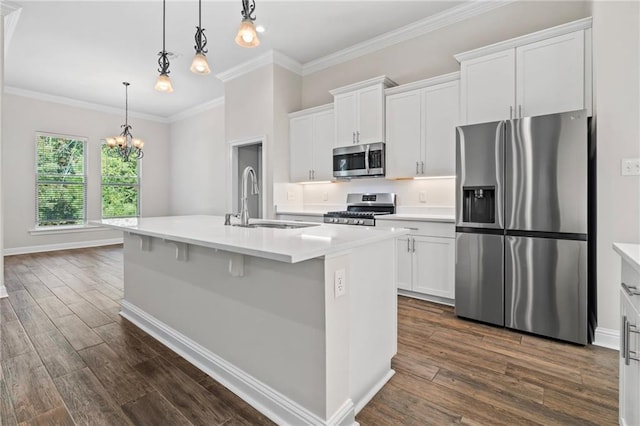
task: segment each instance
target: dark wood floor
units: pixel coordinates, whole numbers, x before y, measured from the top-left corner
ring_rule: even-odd
[[[177,424],[224,425],[271,424],[267,419],[225,388],[118,315],[119,301],[122,297],[122,248],[110,247],[6,257],[5,280],[10,298],[0,300],[1,363],[0,376],[0,424],[116,425],[121,424],[169,425]],[[547,340],[457,319],[450,307],[399,297],[399,351],[392,364],[397,374],[356,417],[362,425],[443,424],[617,424],[618,352],[597,347],[580,347]]]

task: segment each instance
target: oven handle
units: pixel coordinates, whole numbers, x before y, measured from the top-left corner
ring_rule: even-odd
[[[369,159],[370,149],[370,145],[367,144],[365,154],[365,166],[367,174],[369,173]]]

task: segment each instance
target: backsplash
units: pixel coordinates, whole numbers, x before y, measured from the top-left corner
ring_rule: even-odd
[[[345,208],[347,193],[372,192],[392,192],[397,194],[398,213],[410,213],[427,210],[434,213],[453,213],[455,205],[455,178],[441,178],[409,180],[389,180],[376,178],[374,179],[359,179],[351,181],[313,184],[302,184],[282,183],[274,184],[274,200],[278,211],[320,211],[339,210]]]

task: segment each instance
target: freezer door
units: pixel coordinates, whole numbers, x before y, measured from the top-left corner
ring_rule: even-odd
[[[456,134],[456,218],[457,226],[483,228],[504,229],[503,215],[504,205],[503,198],[504,187],[503,183],[504,177],[504,137],[505,121],[456,127]],[[470,220],[465,220],[463,212],[466,205],[464,201],[464,188],[471,188],[492,189],[494,196],[494,208],[495,216],[492,223],[480,222],[474,222]]]
[[[503,255],[504,239],[503,235],[463,233],[456,233],[455,302],[455,311],[456,315],[497,325],[504,325],[503,272]]]
[[[585,111],[572,112],[511,120],[507,124],[505,148],[506,157],[505,176],[505,217],[507,230],[538,231],[583,234],[587,234],[587,171],[588,125]]]
[[[511,328],[581,344],[587,344],[587,241],[507,236],[505,246],[505,325]]]

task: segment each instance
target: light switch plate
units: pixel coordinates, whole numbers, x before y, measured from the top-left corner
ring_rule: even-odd
[[[295,200],[295,192],[291,191],[288,191],[287,194],[287,199],[288,201],[292,201]]]
[[[334,298],[338,298],[346,294],[346,270],[343,268],[334,271]]]
[[[324,201],[328,201],[328,192],[323,192],[322,196],[322,200]]]
[[[426,192],[424,191],[420,191],[419,194],[419,199],[420,203],[426,203]]]
[[[640,175],[640,158],[625,158],[627,159],[622,159],[621,164],[621,175],[626,176]]]

